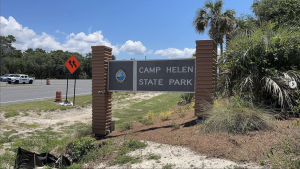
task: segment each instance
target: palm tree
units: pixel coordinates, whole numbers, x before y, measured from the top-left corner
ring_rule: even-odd
[[[204,8],[199,8],[197,12],[197,14],[193,23],[197,32],[202,33],[204,33],[207,27],[208,28],[209,26],[209,30],[208,30],[210,38],[212,38],[218,44],[216,45],[220,45],[221,51],[221,55],[223,52],[224,35],[225,36],[227,41],[230,37],[230,33],[231,34],[235,27],[235,10],[226,10],[223,14],[222,12],[223,4],[223,0],[217,0],[214,4],[212,1],[208,1],[204,6]]]
[[[255,103],[264,103],[271,106],[281,106],[281,110],[285,113],[289,111],[300,113],[294,107],[298,105],[297,100],[300,100],[300,94],[297,89],[290,86],[290,82],[294,81],[294,83],[300,84],[300,51],[295,46],[300,46],[300,31],[298,26],[282,26],[275,30],[274,31],[275,24],[270,22],[260,26],[254,27],[246,32],[242,30],[236,33],[227,48],[226,57],[220,57],[220,78],[218,88],[219,93],[225,96],[233,96],[233,90],[235,94],[238,94]]]

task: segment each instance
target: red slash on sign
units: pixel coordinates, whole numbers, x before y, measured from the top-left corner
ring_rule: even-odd
[[[65,63],[65,65],[68,69],[71,74],[73,74],[80,65],[80,62],[76,59],[74,55],[72,55]]]

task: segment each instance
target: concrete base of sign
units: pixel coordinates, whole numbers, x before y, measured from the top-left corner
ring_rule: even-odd
[[[59,104],[59,105],[66,106],[73,106],[73,103],[68,101],[66,102],[67,101],[60,103]]]

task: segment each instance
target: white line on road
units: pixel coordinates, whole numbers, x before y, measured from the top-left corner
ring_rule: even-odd
[[[21,102],[26,101],[24,102],[29,101],[43,100],[53,98],[55,99],[55,97],[44,97],[42,98],[28,99],[22,100],[10,101],[4,102],[0,102],[0,104],[11,103],[17,102]],[[92,92],[88,93],[84,93],[76,94],[77,96],[82,95],[92,94],[90,93]]]

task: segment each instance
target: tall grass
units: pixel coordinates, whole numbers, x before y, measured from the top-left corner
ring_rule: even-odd
[[[239,97],[232,97],[230,100],[226,99],[220,99],[216,101],[213,105],[207,104],[201,106],[206,106],[207,111],[203,113],[205,114],[206,119],[201,129],[205,132],[224,132],[236,134],[244,134],[248,131],[259,130],[269,130],[273,129],[273,120],[274,118],[272,114],[270,114],[271,110],[259,108],[255,106],[251,103]]]

